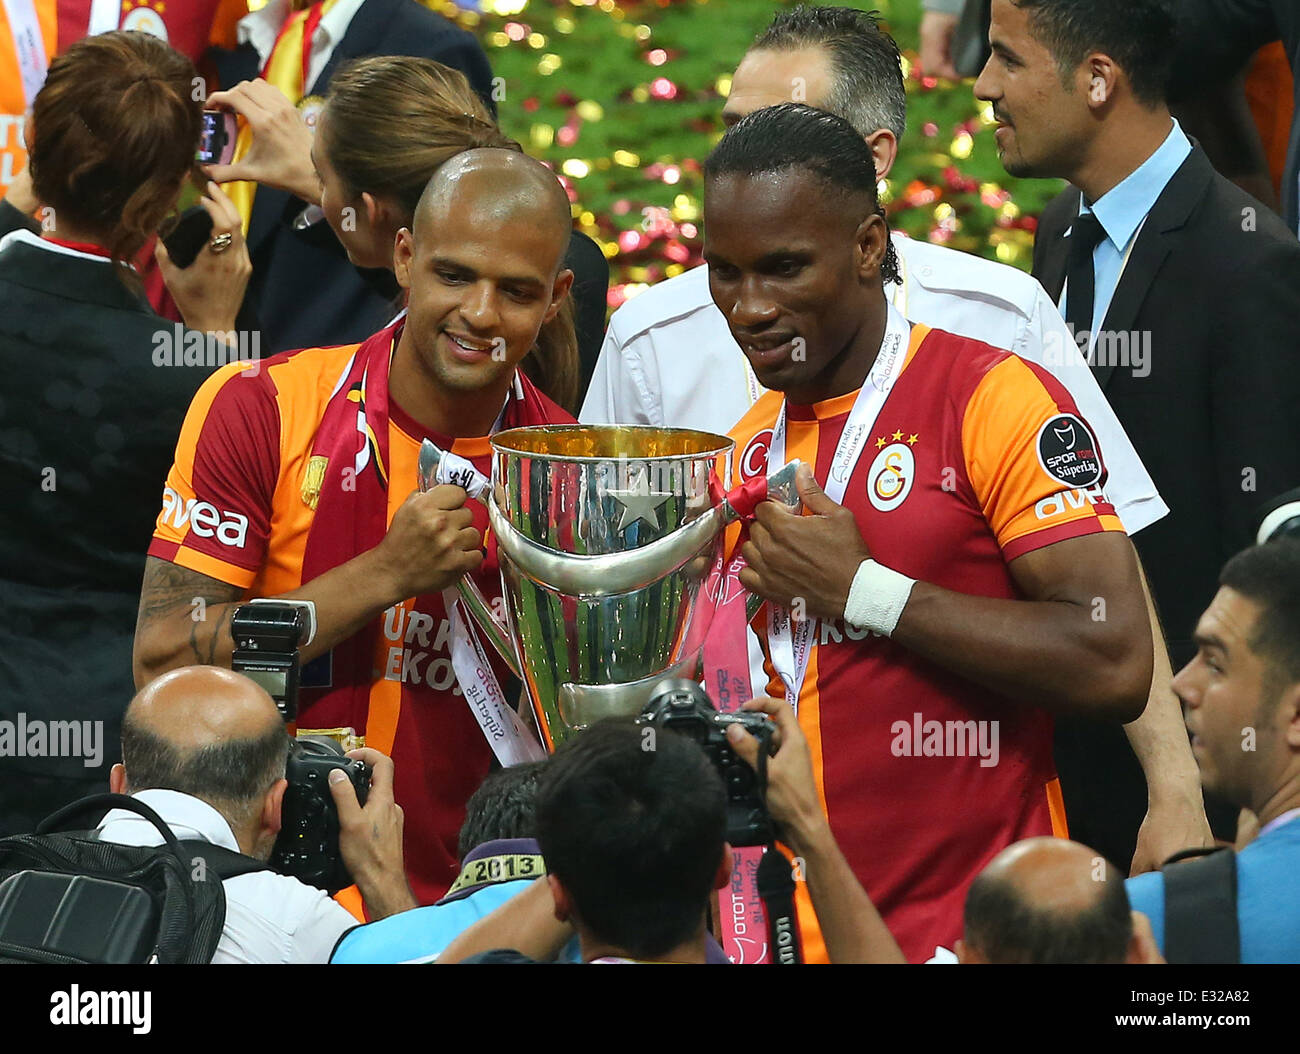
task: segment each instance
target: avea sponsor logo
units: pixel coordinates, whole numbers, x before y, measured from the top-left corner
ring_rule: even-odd
[[[170,487],[164,487],[162,521],[170,524],[178,530],[183,530],[188,525],[191,533],[197,537],[206,538],[215,536],[222,545],[243,549],[247,540],[248,517],[229,510],[222,512],[210,503],[193,498],[186,500]]]
[[[1107,501],[1101,485],[1090,489],[1079,489],[1057,493],[1041,500],[1035,504],[1035,513],[1038,520],[1050,519],[1063,513],[1068,509],[1080,510],[1086,505],[1094,505],[1099,501]]]

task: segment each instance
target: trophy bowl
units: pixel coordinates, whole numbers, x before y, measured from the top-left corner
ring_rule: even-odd
[[[717,479],[730,479],[731,439],[702,431],[648,427],[564,425],[509,429],[492,436],[492,492],[486,503],[498,547],[507,632],[546,747],[552,750],[571,734],[605,717],[638,715],[654,684],[667,675],[699,680],[703,641],[714,613],[707,580],[720,572],[725,503]]]

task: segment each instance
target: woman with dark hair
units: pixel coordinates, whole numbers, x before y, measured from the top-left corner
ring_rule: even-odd
[[[411,224],[415,206],[428,181],[443,163],[464,150],[490,146],[519,151],[521,146],[502,132],[463,74],[428,58],[388,56],[359,60],[334,78],[312,134],[283,94],[263,80],[250,81],[211,96],[207,105],[232,108],[250,124],[254,136],[248,153],[238,164],[208,168],[215,180],[249,179],[283,189],[318,207],[351,261],[358,267],[392,271],[396,232]],[[603,335],[608,268],[598,245],[575,232],[564,264],[575,273],[572,303],[543,328],[535,353],[525,360],[525,370],[550,397],[574,412],[595,362]]]
[[[211,368],[238,355],[227,345],[250,269],[234,209],[214,183],[202,204],[215,221],[210,241],[185,271],[157,252],[184,316],[196,330],[163,320],[150,309],[131,263],[172,210],[194,167],[202,103],[193,99],[193,63],[151,35],[113,31],[80,41],[52,62],[26,127],[30,169],[3,204],[0,250],[0,366],[7,379],[0,402],[0,526],[0,597],[0,719],[33,730],[5,767],[14,773],[0,790],[0,835],[26,830],[59,805],[103,786],[118,749],[118,716],[133,693],[131,647],[144,557],[163,484],[186,407]],[[43,205],[39,227],[24,213]]]

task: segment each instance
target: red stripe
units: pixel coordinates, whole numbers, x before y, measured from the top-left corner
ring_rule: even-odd
[[[104,247],[95,243],[77,242],[58,238],[48,235],[43,235],[44,239],[54,244],[77,251],[109,259],[111,258],[111,251]]]
[[[147,556],[174,563],[176,555],[180,548],[180,542],[166,541],[154,537],[147,551]]]
[[[1004,560],[1009,562],[1024,554],[1064,540],[1096,533],[1103,533],[1104,529],[1098,517],[1092,516],[1021,536],[1008,543],[1003,549]]]

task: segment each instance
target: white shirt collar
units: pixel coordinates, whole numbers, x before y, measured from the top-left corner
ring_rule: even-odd
[[[236,852],[240,850],[229,823],[213,806],[193,796],[167,789],[148,789],[132,796],[155,810],[179,839],[196,838]],[[107,814],[98,826],[103,840],[129,845],[159,845],[164,840],[153,824],[142,816],[123,809],[114,809]]]
[[[323,15],[318,26],[314,46],[320,46],[325,43],[335,46],[342,40],[353,18],[365,0],[337,0],[331,10]]]
[[[265,65],[284,22],[290,13],[289,0],[269,0],[264,6],[240,19],[236,26],[237,38],[240,44],[249,43],[257,50],[261,64]],[[321,17],[311,41],[312,50],[310,79],[314,82],[327,62],[334,48],[343,37],[364,0],[338,0],[331,9]],[[303,89],[308,91],[314,84],[308,84]]]
[[[56,253],[106,264],[111,263],[109,257],[88,253],[57,244],[41,237],[27,228],[17,228],[0,238],[0,253],[13,244],[25,244]]]
[[[280,28],[289,11],[288,0],[269,0],[264,6],[239,19],[236,25],[236,35],[240,44],[251,44],[257,50],[261,63],[264,64],[271,51]]]

